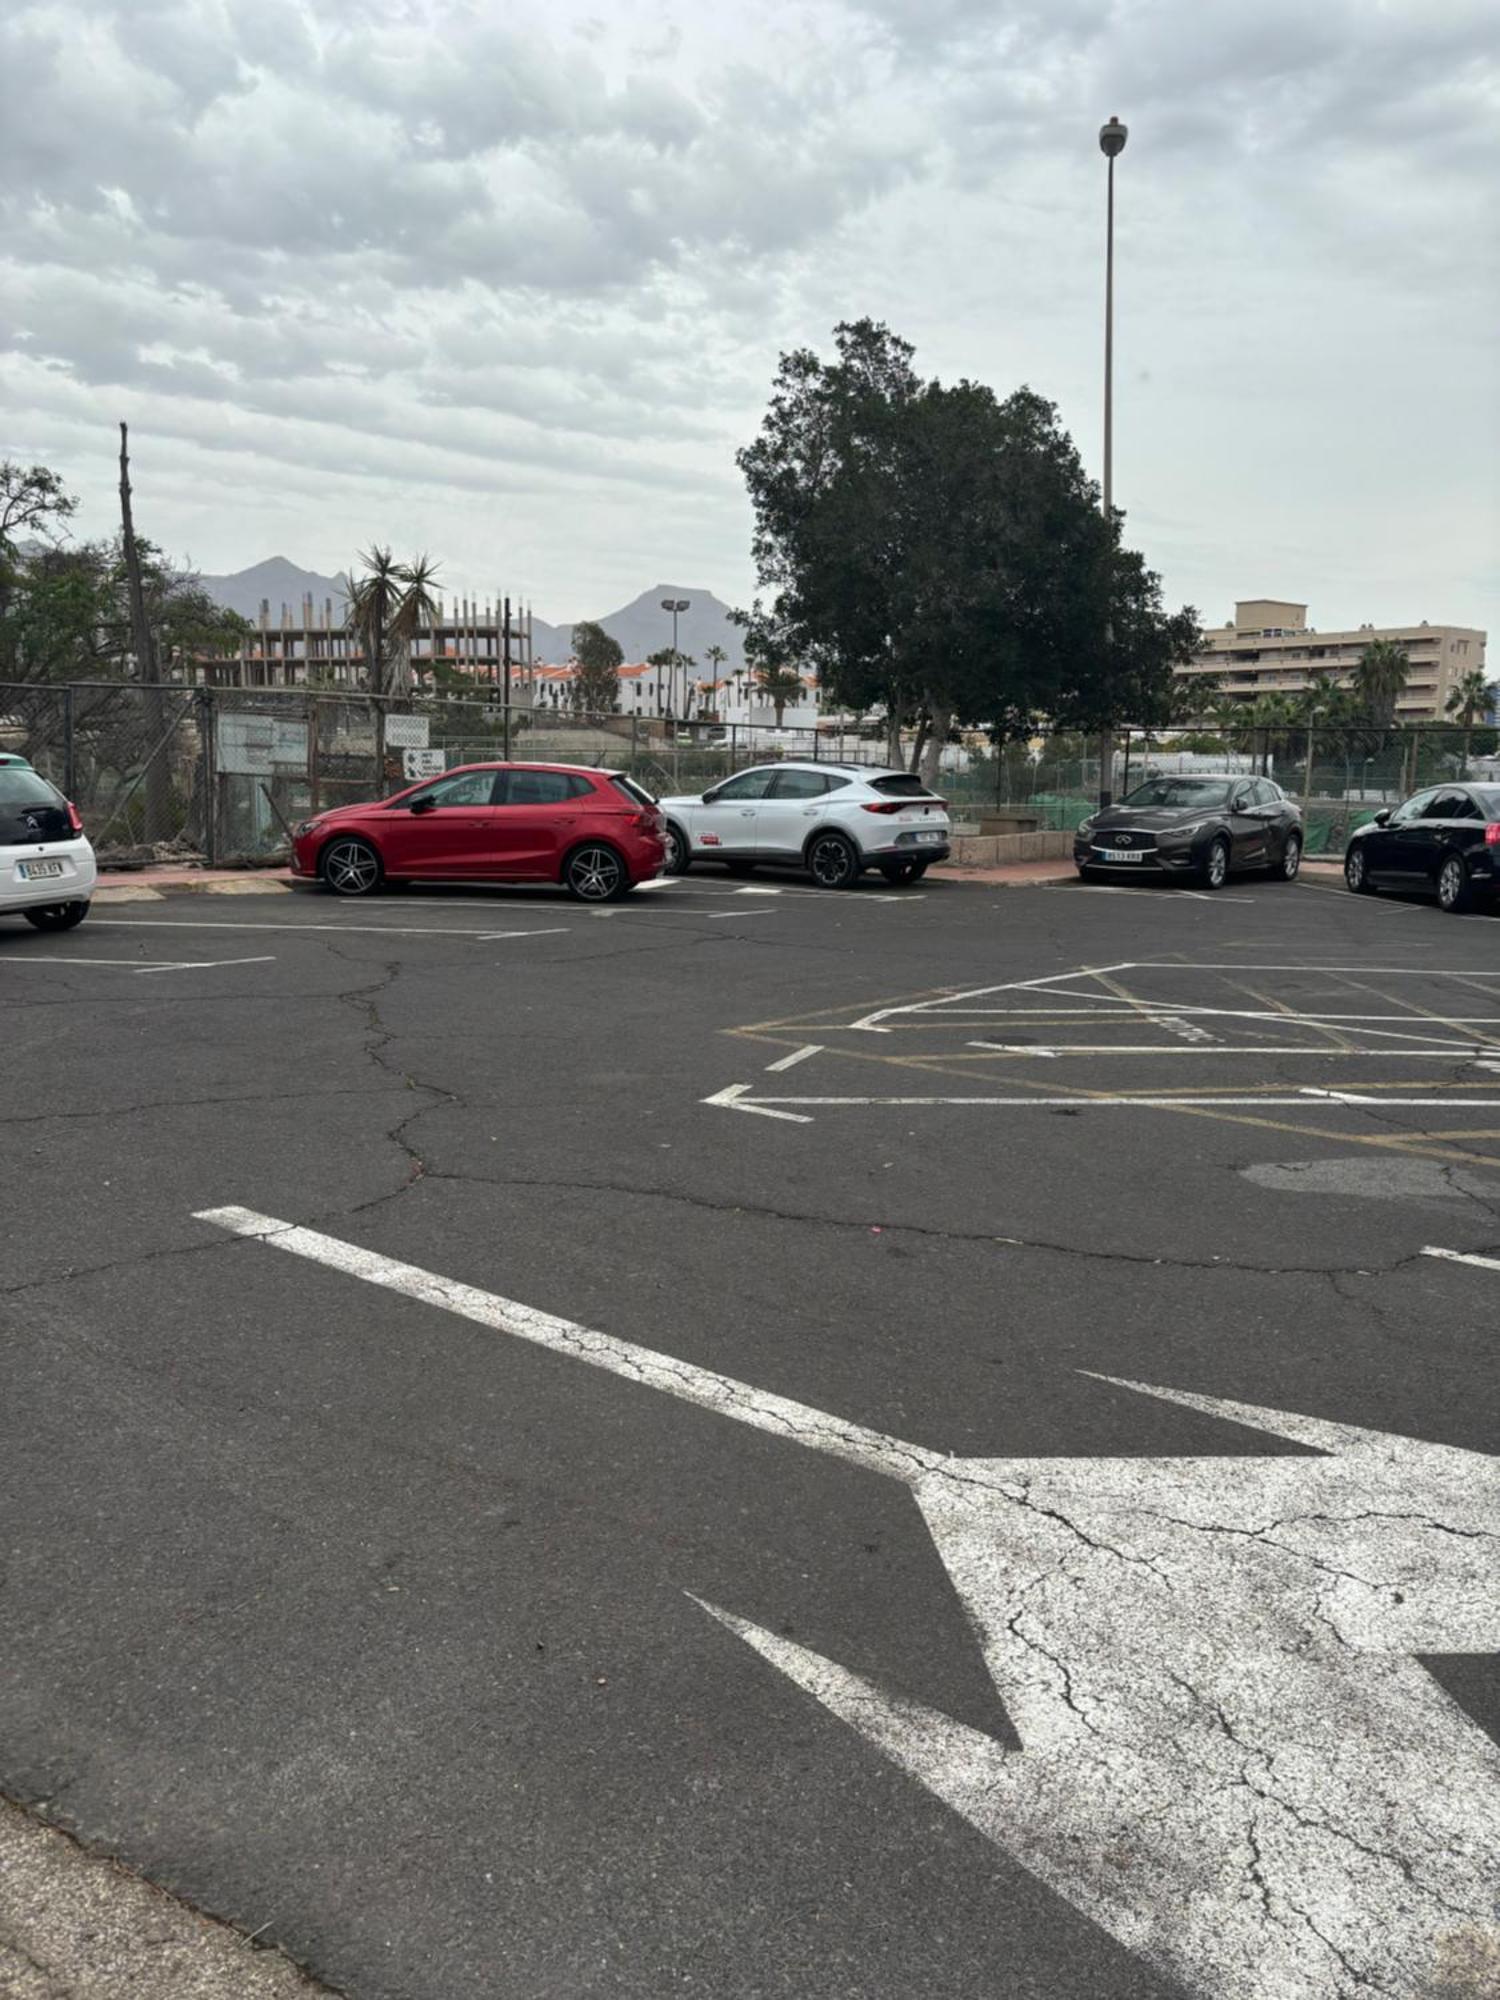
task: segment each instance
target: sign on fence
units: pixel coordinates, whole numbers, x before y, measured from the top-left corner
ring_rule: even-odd
[[[267,777],[290,772],[305,776],[308,763],[308,727],[306,721],[267,715],[227,712],[220,710],[217,716],[217,750],[219,771],[226,774]]]
[[[385,738],[388,749],[425,750],[429,744],[429,718],[425,715],[395,713],[385,716]]]
[[[445,753],[440,749],[418,748],[404,748],[403,753],[403,767],[406,780],[415,780],[442,775],[446,768]],[[399,720],[422,720],[425,732],[426,718],[403,718]],[[399,718],[388,718],[388,731],[390,721]]]

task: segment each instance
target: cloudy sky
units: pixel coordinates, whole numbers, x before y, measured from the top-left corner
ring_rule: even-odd
[[[439,555],[450,586],[528,594],[554,620],[604,609],[663,579],[746,598],[748,515],[731,454],[754,431],[780,351],[868,312],[913,339],[924,371],[1034,387],[1058,402],[1090,465],[1099,465],[1104,173],[1096,127],[1117,111],[1132,134],[1119,168],[1116,499],[1172,598],[1221,623],[1237,594],[1305,598],[1320,625],[1432,618],[1500,628],[1495,173],[1500,81],[1494,0],[246,0],[8,0],[0,21],[0,454],[48,461],[83,495],[85,533],[112,526],[114,423],[131,421],[139,527],[207,571],[237,568],[276,552],[328,572],[373,538]]]

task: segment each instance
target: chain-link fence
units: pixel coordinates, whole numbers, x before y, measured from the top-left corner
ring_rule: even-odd
[[[391,792],[460,764],[506,757],[601,766],[628,773],[656,794],[695,793],[749,764],[787,758],[883,766],[889,747],[878,726],[789,728],[680,722],[643,716],[585,715],[425,696],[384,699],[345,693],[101,683],[67,685],[0,683],[0,748],[22,753],[76,802],[101,859],[115,864],[175,858],[219,862],[271,860],[285,853],[292,827],[310,812]],[[1116,733],[1108,788],[1118,797],[1151,775],[1166,771],[1243,771],[1270,775],[1303,804],[1309,853],[1341,853],[1350,830],[1419,787],[1463,777],[1500,782],[1493,730],[1442,726],[1245,728],[1207,724],[1157,732],[1124,727]],[[1097,806],[1101,788],[1100,741],[1074,733],[1046,732],[995,747],[976,734],[942,746],[939,785],[960,825],[991,832],[1069,829]]]

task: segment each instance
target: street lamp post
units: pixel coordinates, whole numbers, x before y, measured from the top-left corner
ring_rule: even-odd
[[[690,607],[690,600],[670,598],[661,600],[661,607],[672,615],[672,662],[670,670],[671,678],[670,685],[672,692],[670,698],[675,698],[675,688],[678,660],[678,615]]]
[[[1099,147],[1107,159],[1107,210],[1102,511],[1107,523],[1112,519],[1112,423],[1114,220],[1114,162],[1125,146],[1129,129],[1114,116],[1099,131]],[[1114,741],[1112,729],[1101,735],[1100,806],[1107,807],[1112,797]],[[1112,635],[1106,626],[1106,645]]]

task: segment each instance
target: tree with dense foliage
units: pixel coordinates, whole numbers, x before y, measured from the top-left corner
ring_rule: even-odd
[[[613,714],[619,703],[619,671],[624,657],[621,645],[595,621],[582,621],[572,628],[572,649],[579,670],[573,685],[573,704],[579,713]]]
[[[807,349],[784,355],[758,439],[738,454],[756,516],[752,549],[761,596],[742,618],[748,633],[774,633],[779,657],[814,665],[827,697],[860,712],[882,708],[893,762],[899,757],[902,728],[916,728],[932,770],[954,724],[987,728],[997,740],[1031,733],[1042,716],[1061,726],[1092,730],[1165,708],[1174,665],[1189,658],[1199,633],[1193,612],[1164,613],[1158,579],[1119,540],[1119,518],[1109,521],[1053,406],[1026,388],[1001,401],[983,384],[923,382],[912,366],[913,349],[882,325],[864,320],[836,328],[836,357],[826,362]]]
[[[58,536],[77,506],[58,477],[45,467],[0,467],[0,530],[0,680],[34,682],[121,680],[137,671],[122,537],[67,545]],[[172,564],[151,541],[137,536],[145,614],[158,671],[169,675],[199,657],[229,654],[250,628],[243,618],[213,601],[193,573]]]
[[[376,695],[405,695],[411,691],[413,676],[413,646],[420,629],[436,622],[438,608],[435,592],[439,567],[424,554],[408,564],[396,561],[389,547],[376,544],[358,558],[364,573],[349,576],[348,630],[365,662],[367,686]]]

